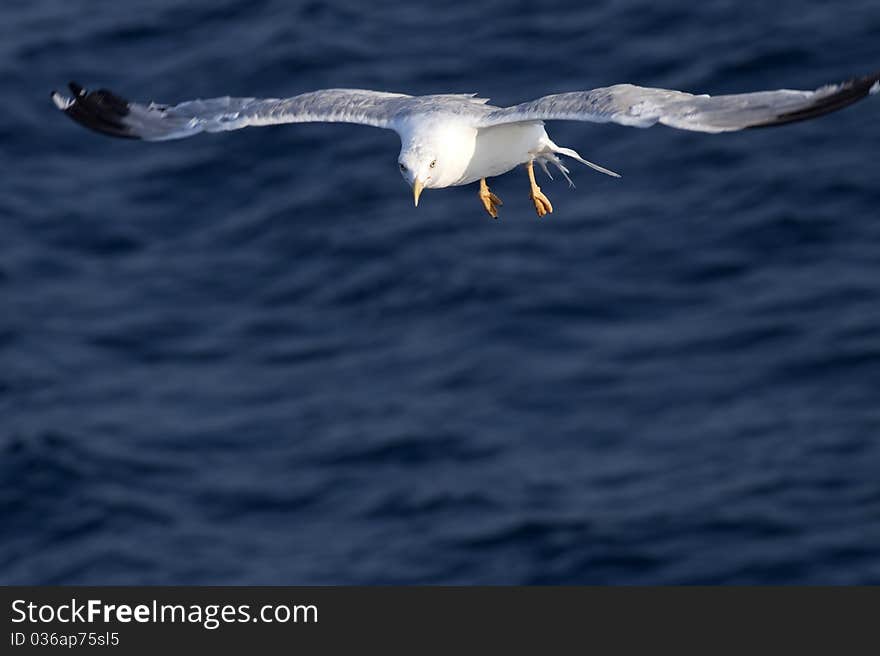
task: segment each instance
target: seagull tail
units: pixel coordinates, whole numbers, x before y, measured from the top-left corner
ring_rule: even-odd
[[[611,170],[584,159],[573,149],[561,147],[551,141],[549,145],[551,150],[556,153],[569,157],[597,171],[612,177],[619,178],[622,176],[621,175]],[[559,167],[558,157],[554,159],[558,160],[554,163]]]
[[[536,160],[550,180],[553,180],[553,176],[550,171],[547,165],[549,162],[558,170],[568,183],[571,188],[575,188],[575,184],[571,179],[569,175],[570,171],[564,164],[560,158],[553,153],[544,151],[543,153],[536,157]]]

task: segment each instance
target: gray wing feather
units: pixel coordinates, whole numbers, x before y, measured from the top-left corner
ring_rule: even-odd
[[[91,93],[71,82],[72,99],[53,92],[52,98],[58,108],[80,124],[100,132],[114,136],[157,141],[183,138],[202,132],[216,132],[241,129],[245,127],[307,122],[342,122],[394,129],[395,118],[406,108],[410,95],[351,89],[331,89],[312,92],[284,99],[235,98],[227,97],[188,101],[172,106],[131,102],[103,89]]]
[[[782,124],[812,118],[842,108],[878,90],[880,86],[880,72],[873,75],[821,87],[813,91],[780,90],[720,96],[698,95],[677,91],[623,84],[586,91],[552,95],[511,107],[496,110],[486,114],[478,128],[507,123],[540,120],[567,120],[616,123],[629,126],[646,127],[659,123],[685,130],[715,133]]]

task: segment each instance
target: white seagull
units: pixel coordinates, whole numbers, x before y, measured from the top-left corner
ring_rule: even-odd
[[[72,99],[53,91],[51,97],[57,107],[83,126],[112,136],[153,141],[178,139],[204,132],[219,132],[247,127],[306,122],[338,122],[359,124],[395,130],[402,142],[397,166],[412,189],[416,207],[423,189],[456,186],[479,181],[479,198],[488,214],[496,219],[501,200],[490,191],[485,180],[524,165],[528,174],[531,200],[539,217],[554,210],[535,180],[533,165],[536,161],[549,176],[548,163],[556,167],[571,185],[568,170],[558,155],[568,156],[604,174],[620,178],[619,174],[583,159],[575,150],[558,146],[549,138],[543,122],[553,120],[608,122],[643,128],[659,123],[684,130],[715,133],[778,125],[813,118],[842,108],[880,90],[880,73],[804,91],[784,89],[732,95],[710,96],[628,84],[550,95],[510,107],[496,107],[474,94],[452,94],[417,96],[357,89],[325,89],[282,99],[237,98],[229,97],[187,101],[176,105],[132,103],[105,89],[90,92],[71,82]]]

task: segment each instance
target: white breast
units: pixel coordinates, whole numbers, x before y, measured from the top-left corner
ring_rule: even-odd
[[[469,184],[482,178],[500,175],[531,159],[533,153],[540,152],[547,137],[543,123],[515,123],[485,128],[478,130],[473,154],[467,167],[460,179],[452,184],[457,185]]]

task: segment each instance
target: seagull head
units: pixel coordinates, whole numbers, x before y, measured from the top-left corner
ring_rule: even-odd
[[[430,151],[423,149],[418,150],[402,151],[398,163],[402,176],[412,188],[415,206],[418,206],[420,196],[424,188],[442,186],[435,183],[439,180],[438,174],[438,158]]]
[[[474,149],[476,130],[453,123],[420,122],[412,126],[402,134],[402,144],[398,162],[398,166],[403,177],[412,188],[415,205],[418,206],[420,195],[425,188],[443,188],[459,183],[468,166]]]

